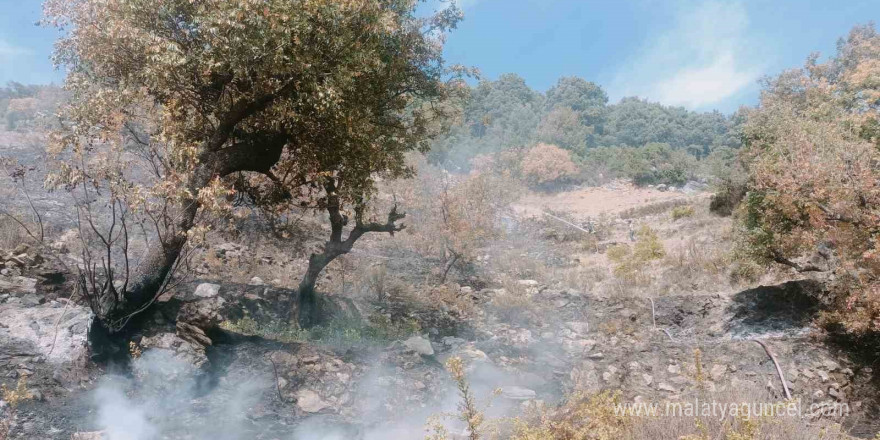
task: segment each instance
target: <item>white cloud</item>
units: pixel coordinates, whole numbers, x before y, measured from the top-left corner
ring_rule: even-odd
[[[618,97],[635,95],[671,105],[681,105],[691,108],[703,108],[720,103],[753,84],[761,74],[762,67],[749,34],[748,16],[742,3],[713,1],[681,8],[670,27],[651,39],[639,54],[630,60],[618,71],[611,88],[612,94]]]

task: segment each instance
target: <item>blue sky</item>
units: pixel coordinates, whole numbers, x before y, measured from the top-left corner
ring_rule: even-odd
[[[598,83],[608,91],[612,101],[635,95],[659,102],[701,110],[717,109],[727,112],[756,103],[759,87],[756,81],[763,76],[776,74],[786,68],[801,65],[811,52],[833,53],[837,39],[845,35],[852,26],[880,19],[880,1],[874,0],[513,0],[459,0],[467,18],[447,40],[446,55],[447,61],[478,67],[486,78],[493,79],[503,73],[514,72],[524,77],[529,85],[544,92],[561,76],[576,75]],[[56,31],[35,26],[41,11],[40,0],[0,0],[0,84],[13,80],[26,83],[62,82],[64,75],[53,68],[49,59]]]

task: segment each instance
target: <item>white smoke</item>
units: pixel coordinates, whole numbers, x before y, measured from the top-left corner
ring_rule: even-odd
[[[248,408],[260,400],[265,392],[272,391],[266,378],[253,377],[242,380],[224,380],[206,393],[201,393],[202,374],[188,362],[175,358],[171,351],[153,349],[145,352],[140,358],[133,360],[131,377],[107,375],[92,395],[97,409],[95,423],[108,440],[153,440],[184,432],[193,440],[235,440],[247,437],[245,426]]]

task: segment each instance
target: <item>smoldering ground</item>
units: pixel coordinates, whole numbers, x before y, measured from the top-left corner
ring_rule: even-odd
[[[265,370],[232,368],[221,372],[205,373],[163,349],[149,349],[132,362],[126,374],[107,375],[90,395],[93,407],[91,425],[109,440],[152,440],[169,438],[227,440],[263,438],[293,440],[339,440],[348,439],[371,440],[425,438],[428,421],[440,423],[452,434],[466,434],[466,425],[458,418],[459,392],[440,367],[436,367],[436,374],[441,377],[436,388],[427,391],[436,397],[423,404],[404,383],[411,378],[398,369],[377,363],[370,367],[353,386],[353,417],[343,418],[329,412],[300,419],[293,417],[295,403],[280,401],[271,367]],[[472,391],[481,409],[494,418],[517,411],[520,401],[495,394],[498,388],[510,389],[517,379],[494,365],[477,362],[469,365],[468,372]]]

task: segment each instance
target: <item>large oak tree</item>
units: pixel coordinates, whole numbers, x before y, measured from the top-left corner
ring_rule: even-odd
[[[817,63],[817,57],[811,57],[804,68],[788,71],[768,81],[762,93],[760,107],[748,113],[744,129],[747,165],[749,173],[748,193],[741,209],[742,249],[763,260],[780,263],[802,271],[831,270],[831,317],[848,331],[861,335],[880,331],[880,186],[880,37],[872,25],[856,27],[839,45],[837,54],[825,63]],[[801,258],[815,252],[817,256],[812,262]]]
[[[121,329],[133,314],[145,309],[163,289],[188,243],[199,232],[199,216],[228,208],[228,196],[236,190],[232,182],[250,181],[248,188],[262,187],[264,196],[253,201],[272,207],[293,203],[327,210],[333,230],[323,252],[313,255],[302,284],[300,300],[313,304],[316,274],[334,257],[348,251],[361,234],[372,231],[395,232],[400,215],[394,210],[384,222],[369,221],[363,214],[376,177],[407,176],[404,153],[426,148],[436,122],[446,116],[437,104],[457,88],[441,57],[443,33],[454,26],[461,15],[454,7],[422,19],[416,14],[417,0],[48,0],[45,7],[45,21],[66,31],[56,46],[56,61],[68,69],[66,84],[72,102],[63,111],[64,128],[53,134],[52,151],[61,161],[49,184],[81,191],[81,217],[107,252],[87,254],[82,283],[102,326],[111,332]],[[142,259],[132,258],[128,243],[135,223],[152,238]],[[354,229],[343,239],[346,218],[340,213],[345,204],[354,204]],[[100,203],[111,219],[101,223],[90,206]]]

